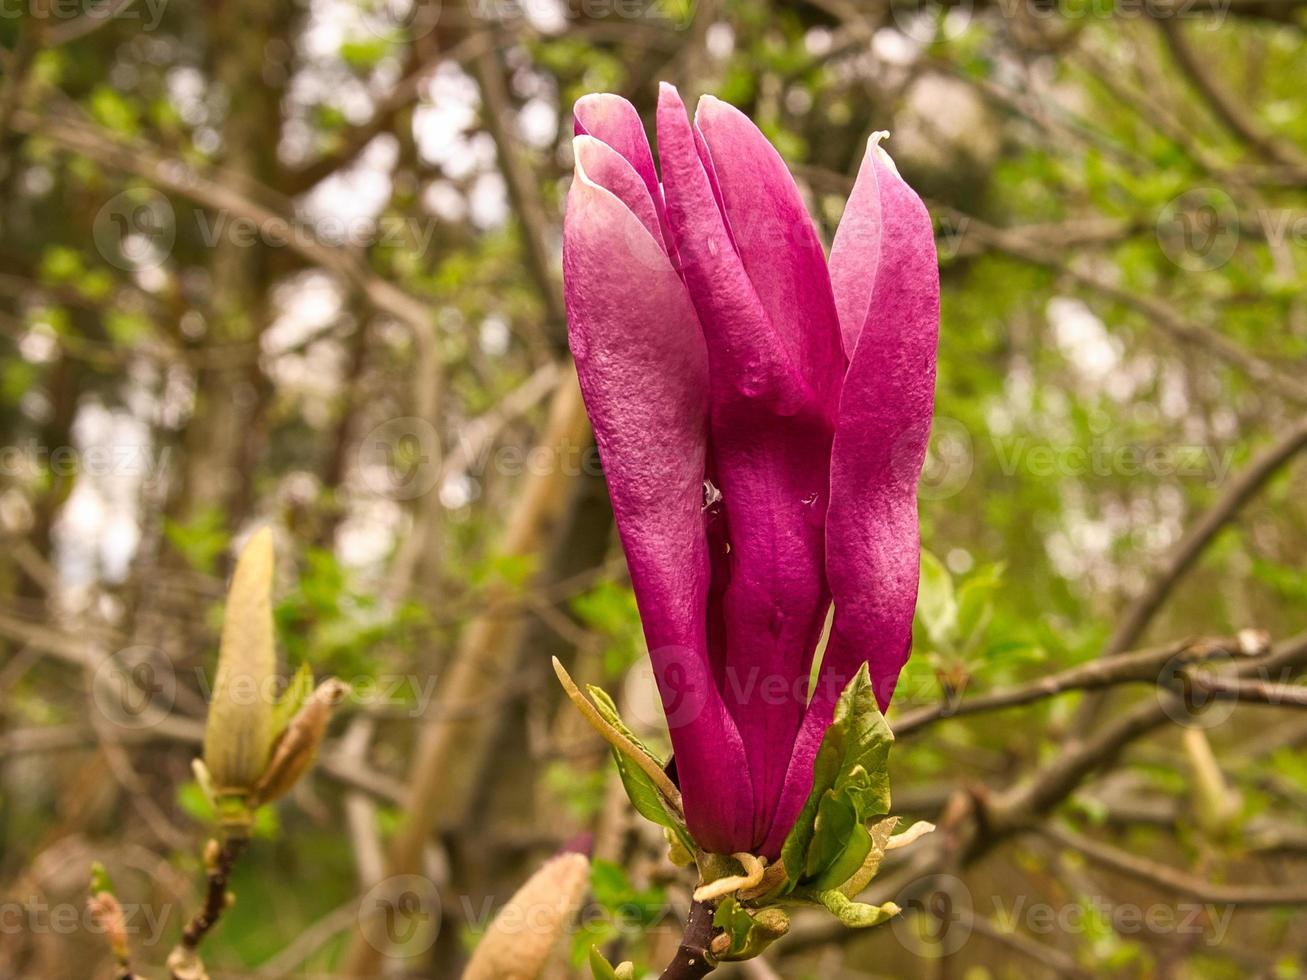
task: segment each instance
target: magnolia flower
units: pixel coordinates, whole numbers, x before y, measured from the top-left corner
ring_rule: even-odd
[[[777,855],[812,786],[813,758],[843,687],[866,662],[883,711],[909,653],[919,568],[916,492],[932,412],[939,305],[938,273],[931,220],[875,136],[870,143],[827,260],[799,191],[780,156],[746,115],[713,97],[701,99],[692,125],[674,87],[662,85],[657,112],[661,183],[639,116],[629,102],[608,93],[586,96],[575,105],[575,177],[568,200],[564,236],[564,267],[570,343],[601,457],[673,744],[675,771],[690,831],[708,852]],[[815,686],[809,685],[813,661],[832,604],[833,620]]]

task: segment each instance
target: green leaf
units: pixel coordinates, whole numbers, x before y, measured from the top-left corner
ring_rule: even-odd
[[[273,719],[272,730],[274,744],[311,694],[314,687],[312,671],[307,662],[302,662],[284,692],[273,708]]]
[[[618,975],[616,970],[607,960],[596,946],[591,946],[589,953],[589,963],[594,980],[618,980]]]
[[[852,803],[846,796],[837,794],[829,789],[820,800],[813,828],[813,837],[808,849],[805,865],[805,876],[809,878],[815,877],[839,859],[857,823],[857,815]]]
[[[993,616],[994,606],[994,596],[1000,583],[1001,566],[991,566],[968,578],[958,591],[957,644],[959,654],[966,659],[981,645]]]
[[[660,826],[670,829],[690,852],[694,853],[697,848],[686,827],[668,807],[661,793],[647,774],[622,753],[613,750],[613,756],[624,788],[633,806],[643,817]],[[623,722],[611,697],[603,689],[593,685],[587,685],[587,691],[601,716],[659,768],[665,765]]]
[[[714,914],[713,925],[731,937],[731,950],[743,948],[754,925],[754,920],[732,895],[727,895],[719,904]]]
[[[725,953],[715,954],[715,958],[722,961],[738,961],[751,959],[761,954],[769,945],[788,932],[790,923],[787,913],[777,907],[768,907],[752,912],[741,906],[734,896],[726,896],[715,910],[713,923],[715,927],[722,930],[731,940],[730,948]]]
[[[841,888],[863,869],[864,863],[873,848],[873,838],[866,826],[857,822],[851,828],[842,850],[833,861],[815,876],[811,886],[819,890],[824,890]]]
[[[888,753],[894,738],[878,707],[865,663],[840,696],[832,722],[824,735],[814,763],[814,780],[810,794],[781,851],[787,875],[786,890],[792,890],[817,873],[843,861],[845,851],[852,841],[855,827],[888,814],[890,803]],[[859,833],[855,848],[862,849],[866,839]],[[852,854],[846,860],[852,865]]]
[[[812,893],[810,895],[823,905],[847,928],[868,928],[881,924],[901,912],[899,907],[891,902],[878,906],[855,902],[836,889]]]
[[[958,625],[958,605],[951,576],[947,568],[929,551],[923,550],[921,554],[920,580],[916,613],[931,642],[937,646],[944,646],[950,643],[956,634]]]
[[[838,887],[848,898],[854,898],[864,890],[877,873],[884,856],[888,842],[899,822],[898,817],[889,817],[873,824],[869,829],[870,845],[860,869]]]

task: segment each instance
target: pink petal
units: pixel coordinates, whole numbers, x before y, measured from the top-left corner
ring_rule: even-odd
[[[727,851],[752,834],[752,786],[740,736],[715,685],[706,649],[708,559],[702,506],[707,430],[707,361],[699,325],[685,288],[650,229],[620,198],[590,178],[584,166],[593,154],[583,148],[569,197],[564,232],[564,274],[570,341],[583,393],[605,468],[611,499],[667,716],[691,831],[705,847]]]
[[[878,132],[872,136],[869,150],[864,156],[858,176],[835,235],[829,263],[830,273],[847,356],[851,358],[868,315],[881,252],[881,202],[875,163],[877,156],[874,150],[888,133]]]
[[[754,782],[755,846],[770,827],[794,739],[804,712],[809,664],[829,600],[824,587],[824,516],[828,495],[828,467],[834,420],[822,397],[815,395],[795,359],[800,353],[769,315],[734,242],[713,188],[715,159],[703,159],[676,89],[663,85],[658,110],[659,145],[668,215],[683,275],[703,327],[710,367],[711,472],[724,497],[719,509],[729,553],[715,553],[714,590],[721,603],[713,626],[725,639],[713,644],[727,658],[717,677],[743,737]],[[831,335],[839,342],[830,303]],[[770,207],[756,188],[758,207]]]
[[[817,233],[802,197],[781,156],[753,122],[738,109],[711,96],[701,98],[694,118],[710,163],[719,200],[745,270],[777,334],[784,340],[812,392],[824,401],[833,417],[836,411],[845,364],[837,313],[826,261]]]
[[[812,701],[792,759],[783,798],[766,847],[780,847],[810,788],[813,758],[840,694],[865,660],[882,710],[888,706],[899,673],[909,654],[919,572],[919,547],[916,488],[925,454],[933,405],[939,314],[938,266],[931,222],[923,203],[899,175],[888,155],[874,145],[868,152],[850,203],[854,234],[837,237],[837,248],[857,247],[865,257],[873,218],[868,202],[879,201],[879,243],[875,282],[845,380],[831,466],[831,503],[827,518],[827,574],[835,604],[835,620]],[[832,256],[840,311],[857,309],[864,293],[851,270],[852,256]]]
[[[628,161],[609,145],[591,136],[581,135],[573,139],[574,155],[578,166],[592,182],[609,191],[621,200],[635,215],[647,231],[665,251],[663,234],[658,215],[644,182]]]
[[[644,183],[661,225],[665,221],[662,193],[648,140],[640,117],[634,106],[623,97],[609,93],[594,93],[581,97],[574,106],[574,131],[576,135],[590,135],[607,144],[629,163]]]

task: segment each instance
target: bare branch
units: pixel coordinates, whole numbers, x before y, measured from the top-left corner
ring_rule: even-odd
[[[1109,868],[1128,877],[1192,901],[1218,905],[1235,905],[1245,907],[1275,907],[1307,904],[1307,885],[1281,886],[1224,885],[1207,881],[1159,862],[1150,860],[1071,831],[1052,821],[1035,828],[1037,833],[1068,849],[1079,851],[1097,865]]]

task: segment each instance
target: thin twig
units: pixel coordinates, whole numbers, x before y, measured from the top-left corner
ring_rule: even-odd
[[[248,837],[227,836],[220,845],[215,841],[210,841],[206,854],[207,884],[205,899],[201,908],[184,928],[180,941],[168,958],[168,964],[173,980],[207,980],[207,973],[198,955],[198,948],[209,932],[215,927],[229,903],[228,885],[234,865],[248,845]]]

